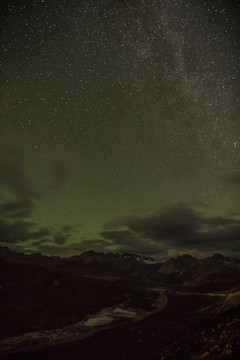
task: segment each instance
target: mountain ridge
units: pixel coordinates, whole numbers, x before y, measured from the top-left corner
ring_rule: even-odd
[[[190,259],[202,260],[220,262],[225,261],[240,264],[240,259],[228,257],[223,255],[219,253],[213,253],[212,257],[200,258],[200,259],[191,255],[187,254],[180,255],[176,257],[172,257],[168,259],[164,260],[159,260],[147,255],[140,253],[113,252],[97,252],[93,250],[89,250],[85,251],[78,255],[74,255],[69,257],[62,257],[54,255],[46,255],[39,252],[34,252],[27,254],[15,250],[11,250],[11,249],[5,246],[0,246],[0,257],[13,258],[22,258],[47,259],[51,261],[59,261],[71,259],[76,259],[82,256],[88,256],[86,255],[92,256],[99,255],[103,256],[111,254],[116,256],[120,255],[124,258],[135,258],[138,260],[162,263],[164,263],[175,260],[181,260],[186,263],[190,261]]]
[[[117,277],[128,276],[132,278],[145,280],[156,281],[159,283],[167,285],[172,284],[178,284],[199,285],[213,283],[226,283],[230,282],[236,284],[240,281],[240,260],[228,257],[215,253],[210,257],[199,259],[187,254],[182,255],[175,258],[173,257],[164,262],[157,261],[151,257],[142,254],[122,253],[116,253],[110,252],[106,253],[91,251],[86,251],[79,255],[75,255],[68,258],[62,258],[54,256],[49,256],[38,253],[27,255],[13,251],[7,248],[0,247],[0,259],[4,260],[8,262],[30,264],[42,266],[48,268],[56,269],[59,271],[84,276],[113,276]]]

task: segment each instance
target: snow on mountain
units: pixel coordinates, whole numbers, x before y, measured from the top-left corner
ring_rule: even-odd
[[[163,261],[157,260],[149,256],[143,255],[145,254],[137,253],[124,253],[120,255],[125,259],[133,258],[140,262],[142,261],[143,262],[147,264],[154,264],[162,262]]]

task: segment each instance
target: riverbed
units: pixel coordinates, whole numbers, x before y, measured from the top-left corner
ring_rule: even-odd
[[[137,322],[163,309],[167,303],[167,299],[164,288],[145,288],[138,291],[149,293],[150,292],[158,292],[158,297],[152,304],[152,310],[150,311],[136,307],[128,307],[129,301],[124,302],[112,307],[108,307],[103,309],[97,313],[89,315],[81,321],[61,328],[48,330],[31,332],[16,336],[4,339],[0,341],[0,353],[8,353],[21,351],[26,352],[31,350],[50,346],[62,343],[76,341],[90,336],[99,331],[131,322]]]

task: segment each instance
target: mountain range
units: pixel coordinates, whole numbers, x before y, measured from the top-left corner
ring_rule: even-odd
[[[13,251],[5,247],[0,247],[0,259],[4,260],[10,263],[32,264],[55,270],[61,272],[85,276],[117,276],[121,277],[125,276],[136,279],[156,281],[160,284],[168,285],[171,284],[182,284],[190,286],[217,284],[222,286],[232,284],[237,284],[240,280],[240,260],[224,256],[220,254],[216,253],[211,256],[204,259],[199,259],[187,254],[182,255],[175,258],[171,258],[164,262],[142,254],[126,253],[100,253],[93,251],[89,251],[67,258],[62,258],[55,256],[47,256],[40,253],[35,253],[27,255]]]

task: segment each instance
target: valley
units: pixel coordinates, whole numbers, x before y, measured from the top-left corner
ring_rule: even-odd
[[[157,292],[158,296],[152,304],[149,304],[148,308],[139,308],[137,302],[137,297],[128,299],[126,302],[118,304],[113,307],[104,308],[99,312],[95,314],[89,314],[86,318],[79,322],[61,328],[56,329],[32,332],[17,336],[4,339],[0,342],[0,349],[2,354],[18,352],[18,351],[27,352],[59,344],[72,342],[89,337],[99,331],[109,329],[121,325],[140,321],[145,318],[165,308],[167,304],[167,298],[164,294],[164,289],[152,288],[143,289],[145,288],[136,290],[138,292],[140,291],[142,297],[147,292],[151,299],[152,294]],[[131,307],[128,306],[131,301]]]
[[[164,263],[148,260],[146,264],[142,258],[128,255],[87,252],[77,257],[65,259],[52,259],[47,257],[16,254],[2,249],[0,259],[0,300],[1,332],[0,349],[1,359],[23,360],[42,359],[127,360],[135,359],[172,360],[231,359],[238,359],[240,352],[240,315],[240,266],[238,260],[224,257],[216,253],[210,258],[198,260],[187,255],[169,260]]]

